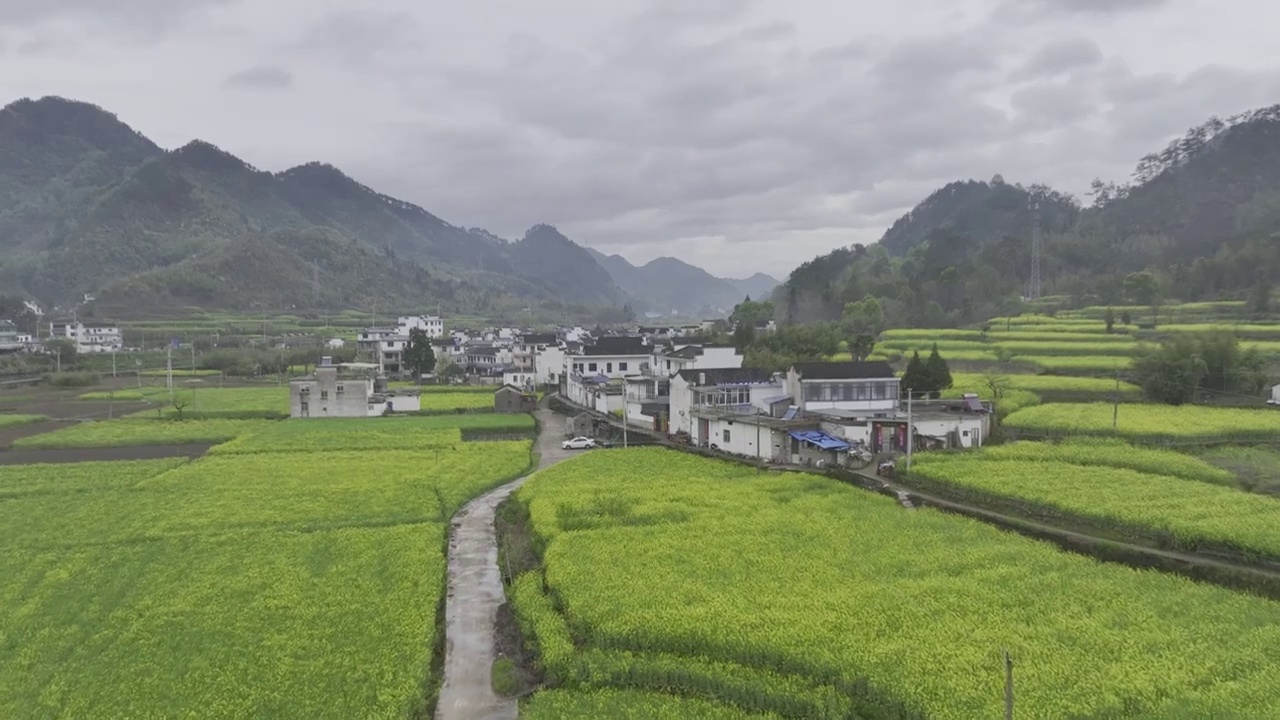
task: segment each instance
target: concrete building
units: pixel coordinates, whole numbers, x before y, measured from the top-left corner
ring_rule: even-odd
[[[78,353],[96,353],[117,352],[123,350],[122,333],[118,326],[102,325],[86,325],[77,321],[50,322],[50,339],[69,339],[76,343]]]
[[[836,362],[796,363],[787,372],[786,391],[806,413],[833,411],[868,413],[895,413],[899,403],[899,379],[887,362],[880,361],[868,362]]]
[[[7,353],[19,351],[25,348],[25,344],[21,340],[17,327],[10,320],[0,320],[0,353]]]
[[[531,412],[537,408],[537,396],[518,387],[510,385],[504,385],[494,392],[494,411],[500,413],[518,413]]]
[[[643,373],[650,359],[651,348],[643,343],[643,339],[635,336],[606,336],[598,339],[594,344],[582,346],[578,353],[565,355],[566,375],[576,373],[585,376],[602,375],[613,380]]]
[[[722,368],[724,369],[683,370],[670,379],[670,410],[669,433],[686,432],[696,442],[705,444],[710,436],[709,428],[698,426],[699,418],[726,415],[772,415],[775,404],[782,402],[785,406],[790,400],[785,395],[781,378],[766,370],[754,368]]]
[[[425,331],[429,338],[436,339],[444,336],[444,324],[442,318],[435,316],[400,316],[397,321],[398,328],[404,335],[408,335],[411,329],[419,329]]]
[[[312,376],[290,380],[290,415],[294,418],[361,417],[380,416],[386,412],[385,398],[375,393],[375,379],[378,365],[371,363],[346,363],[338,365],[321,364]]]
[[[650,363],[651,373],[670,377],[683,370],[702,369],[742,368],[743,357],[733,346],[697,345],[658,346],[651,352]]]

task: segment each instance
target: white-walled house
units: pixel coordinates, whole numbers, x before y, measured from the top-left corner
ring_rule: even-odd
[[[621,379],[629,376],[642,374],[649,362],[651,348],[644,344],[642,338],[631,336],[606,336],[598,339],[594,345],[584,345],[577,354],[565,355],[566,375],[577,373],[588,377],[598,375],[613,379]]]
[[[75,342],[78,353],[94,353],[117,352],[123,349],[122,333],[119,327],[106,325],[86,325],[76,321],[70,322],[50,322],[50,339],[69,339]]]
[[[672,347],[665,346],[654,348],[651,355],[650,366],[653,374],[670,377],[683,370],[698,369],[741,368],[743,364],[743,357],[733,346],[699,345],[679,345]]]
[[[697,418],[708,413],[742,415],[773,415],[777,403],[788,402],[782,379],[767,370],[755,368],[721,368],[723,369],[684,370],[670,378],[670,433],[687,432],[692,437],[698,437]]]
[[[888,363],[881,361],[865,362],[834,362],[796,363],[787,372],[786,391],[806,413],[829,411],[848,412],[877,412],[894,413],[898,407],[900,381]]]
[[[401,334],[408,335],[411,329],[419,329],[425,331],[428,337],[432,339],[441,338],[444,334],[444,324],[442,318],[435,316],[400,316],[397,321],[397,326],[401,330]]]

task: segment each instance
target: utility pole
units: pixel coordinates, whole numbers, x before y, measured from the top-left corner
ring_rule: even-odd
[[[1014,695],[1013,680],[1013,662],[1011,657],[1006,649],[1004,655],[1005,683],[1004,701],[1005,711],[1004,716],[1006,720],[1013,720]]]
[[[912,449],[913,444],[912,401],[912,389],[908,388],[906,443],[906,471],[909,472],[911,467]]]
[[[1039,203],[1037,199],[1032,201],[1032,263],[1030,285],[1028,295],[1029,299],[1039,299],[1041,295],[1041,264],[1042,246],[1041,227],[1039,213]]]
[[[172,352],[172,343],[171,341],[167,349],[167,357],[166,374],[167,386],[169,390],[171,404],[174,396],[173,383]]]
[[[1116,379],[1115,392],[1113,398],[1113,431],[1117,430],[1118,422],[1118,410],[1120,391],[1120,372],[1116,371]]]

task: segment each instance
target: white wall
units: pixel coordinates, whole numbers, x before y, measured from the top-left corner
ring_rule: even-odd
[[[387,396],[386,401],[391,404],[391,410],[395,412],[417,412],[421,409],[420,398],[417,394],[397,394]]]
[[[538,351],[534,362],[535,366],[536,380],[537,384],[558,384],[560,376],[564,373],[565,355],[563,349],[558,346],[551,345],[542,350]]]
[[[603,375],[610,378],[621,378],[641,374],[642,365],[650,360],[650,355],[609,355],[571,356],[565,359],[571,366],[578,363],[582,366],[580,373],[586,376]],[[626,370],[622,369],[622,364],[626,364]],[[594,363],[596,370],[590,369]]]
[[[692,361],[692,368],[703,369],[741,368],[743,364],[743,356],[734,348],[711,347],[713,348],[703,348],[703,354]]]
[[[709,442],[716,444],[721,451],[757,459],[772,459],[776,452],[786,452],[786,444],[779,450],[775,450],[774,444],[784,442],[783,433],[764,426],[723,419],[709,419]],[[726,429],[729,433],[729,441],[723,440]]]
[[[690,384],[678,375],[670,379],[670,421],[669,429],[672,434],[682,431],[692,434],[692,400],[693,396]]]

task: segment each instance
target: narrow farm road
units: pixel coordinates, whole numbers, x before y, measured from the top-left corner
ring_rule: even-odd
[[[453,519],[449,546],[448,569],[448,592],[446,601],[444,678],[436,709],[436,720],[516,720],[517,704],[515,700],[498,696],[491,687],[491,670],[495,657],[495,620],[498,609],[505,600],[498,564],[498,550],[494,521],[497,507],[528,479],[523,477],[470,501]],[[560,449],[565,419],[549,410],[544,403],[535,414],[541,428],[534,447],[540,458],[537,470],[554,464],[574,453]]]

